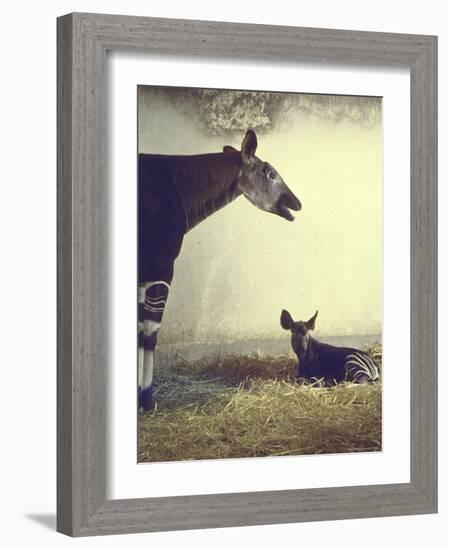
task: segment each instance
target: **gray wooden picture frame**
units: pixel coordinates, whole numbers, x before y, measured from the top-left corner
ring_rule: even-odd
[[[58,382],[58,435],[57,530],[75,536],[204,528],[432,513],[437,511],[437,37],[431,36],[272,26],[75,13],[58,19]],[[118,500],[106,500],[106,376],[108,360],[107,349],[107,252],[108,240],[106,156],[106,54],[107,50],[132,50],[149,53],[214,57],[383,65],[409,67],[411,76],[411,366],[411,483],[363,486]]]

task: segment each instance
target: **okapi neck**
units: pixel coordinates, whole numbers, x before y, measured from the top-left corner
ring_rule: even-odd
[[[185,157],[176,170],[176,186],[185,210],[186,220],[186,232],[202,221],[237,198],[241,193],[238,187],[238,182],[242,166],[241,153],[217,153]]]
[[[319,345],[318,341],[317,341],[311,337],[309,339],[308,345],[305,351],[301,356],[300,358],[301,364],[306,365],[313,363],[314,360],[316,356],[316,349]]]

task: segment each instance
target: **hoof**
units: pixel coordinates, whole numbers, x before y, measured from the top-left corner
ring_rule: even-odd
[[[139,410],[142,410],[143,412],[147,412],[151,410],[152,408],[152,399],[153,387],[151,386],[149,387],[139,391]]]

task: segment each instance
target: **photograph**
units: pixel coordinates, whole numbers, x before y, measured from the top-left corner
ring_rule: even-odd
[[[138,400],[138,463],[382,451],[382,97],[139,85],[137,89],[138,163],[138,331],[136,341]]]

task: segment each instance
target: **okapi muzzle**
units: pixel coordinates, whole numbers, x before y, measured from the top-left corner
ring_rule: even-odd
[[[298,211],[301,210],[302,206],[300,202],[297,198],[288,188],[284,183],[285,190],[278,199],[275,207],[272,212],[284,218],[289,221],[293,221],[295,217],[291,214],[290,210]]]

